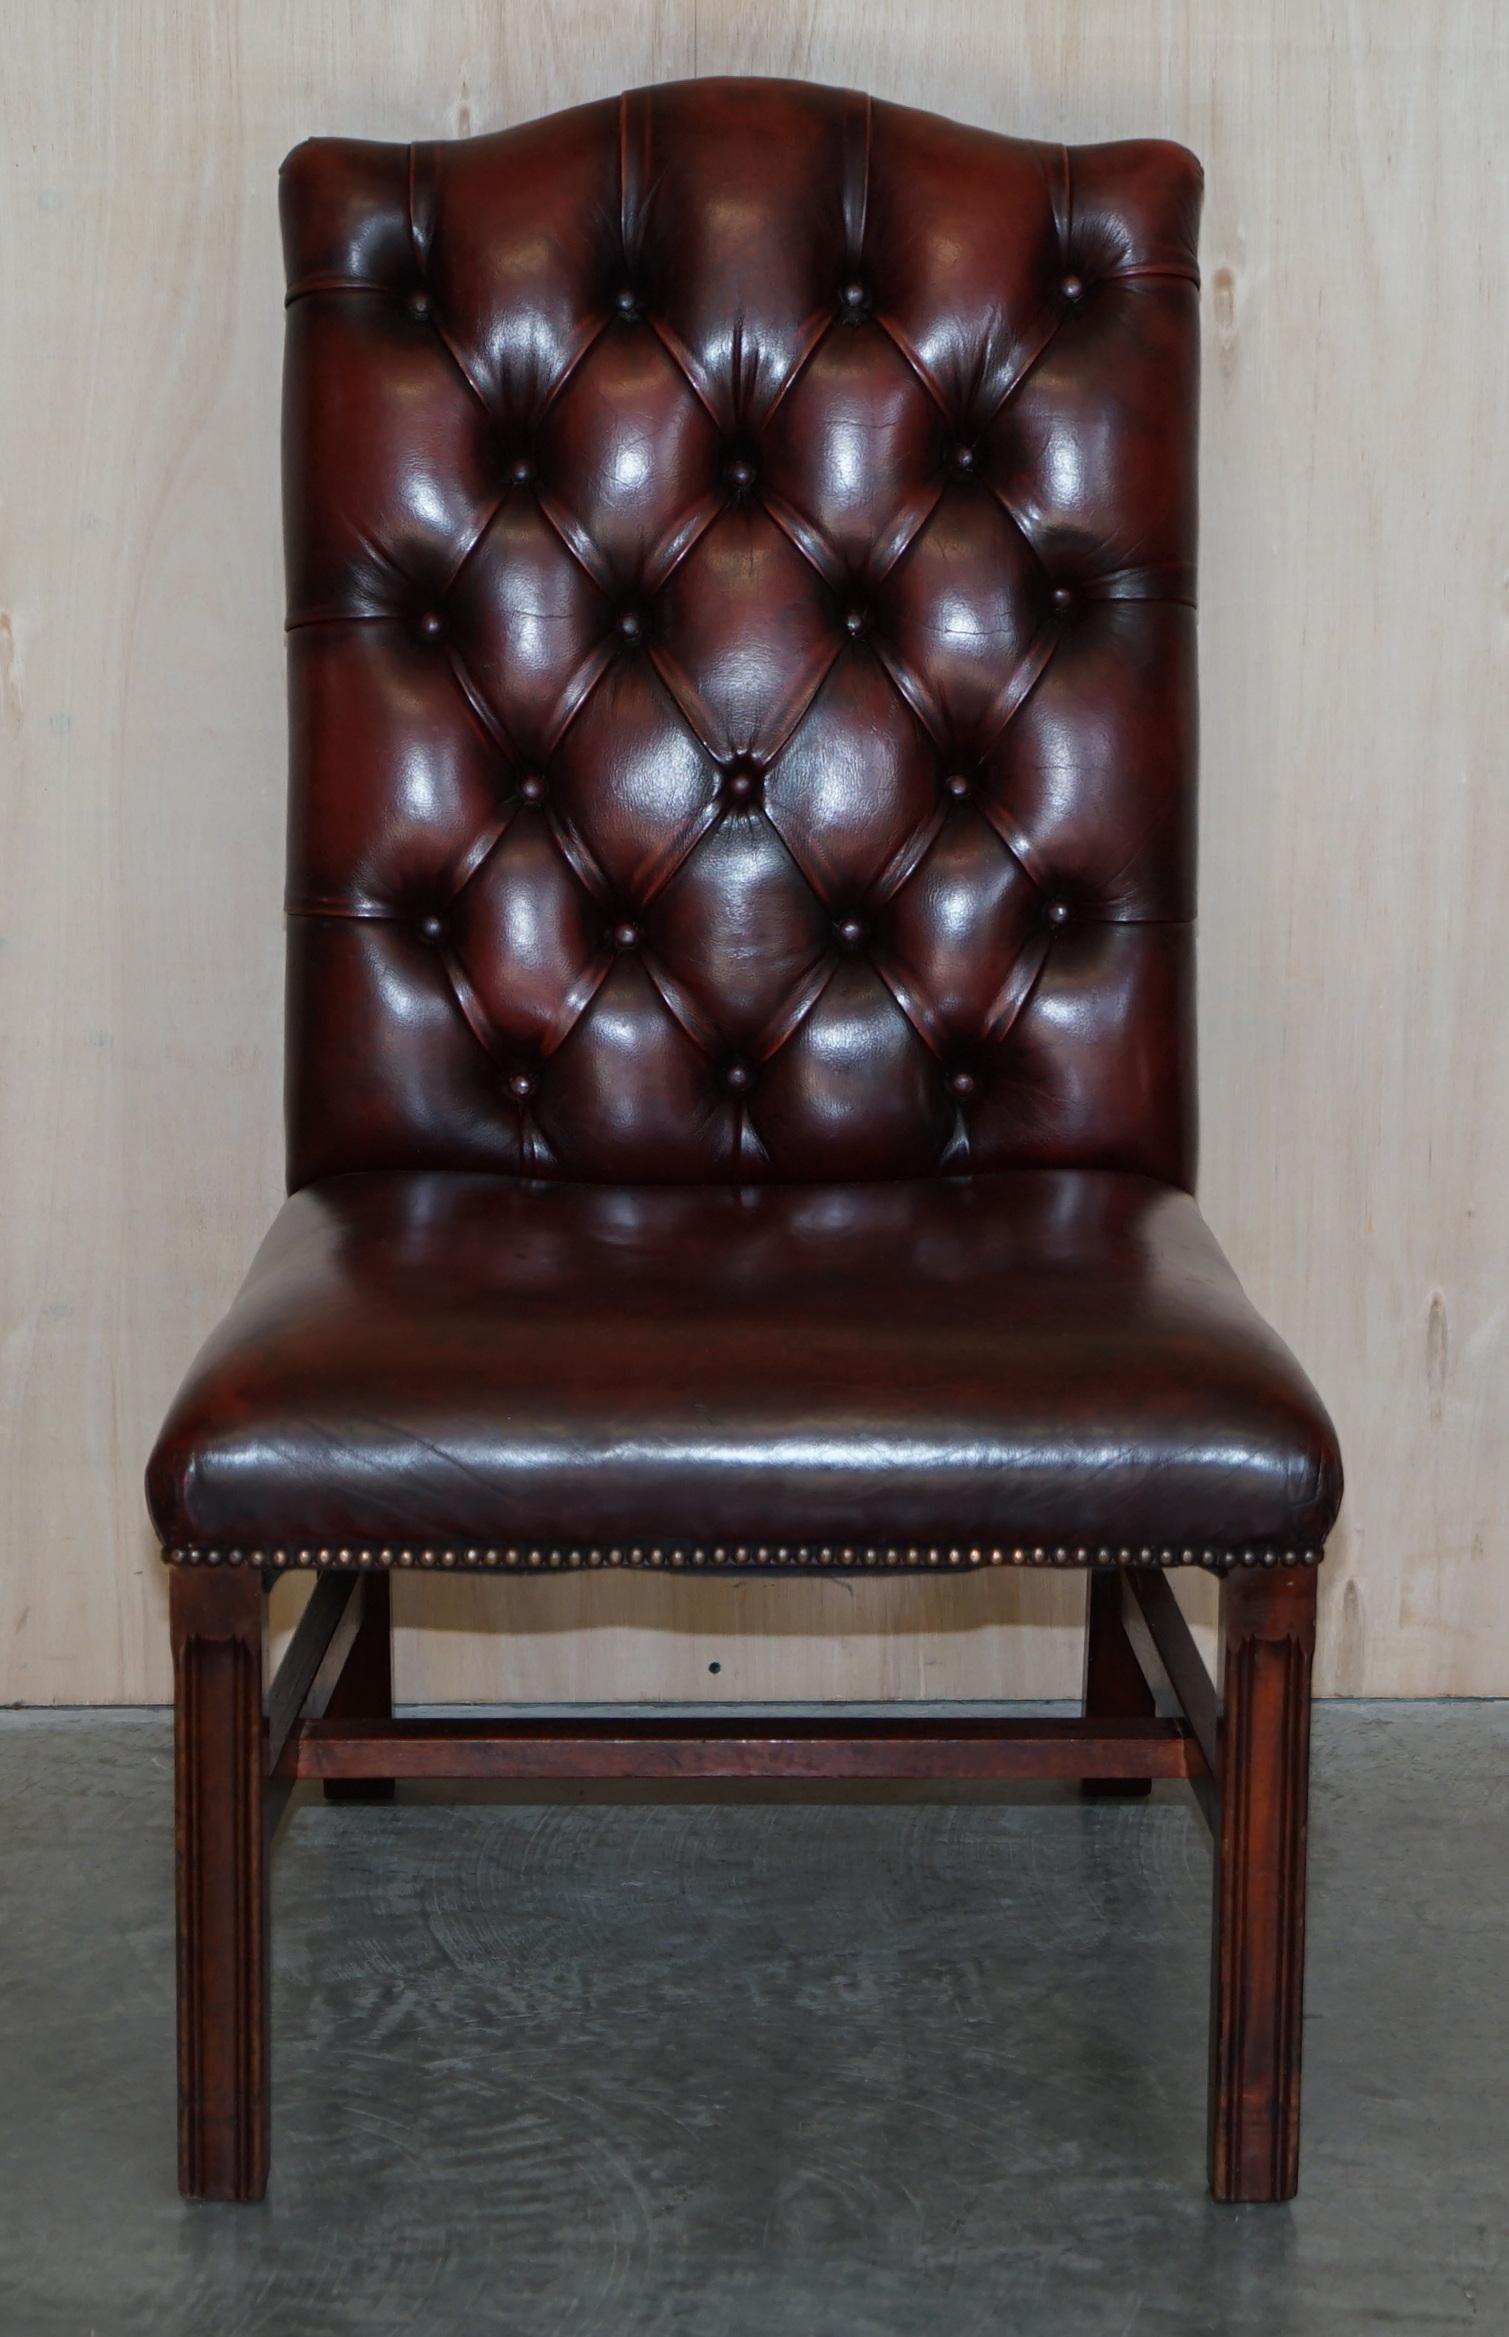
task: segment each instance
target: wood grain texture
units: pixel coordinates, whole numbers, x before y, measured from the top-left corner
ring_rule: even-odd
[[[1230,1577],[1221,1591],[1222,1683],[1220,1813],[1216,1834],[1208,2145],[1210,2190],[1222,2202],[1272,2202],[1292,2198],[1298,2188],[1312,1660],[1315,1646],[1315,1576],[1276,1573]]]
[[[1212,1777],[1221,1775],[1219,1691],[1196,1646],[1186,1620],[1167,1579],[1148,1570],[1140,1569],[1126,1573],[1120,1584],[1123,1610],[1131,1610],[1147,1634],[1153,1650],[1153,1666],[1139,1668],[1156,1676],[1160,1668],[1192,1730]]]
[[[1092,1573],[1087,1580],[1082,1712],[1085,1721],[1152,1716],[1156,1709],[1153,1692],[1141,1668],[1123,1620],[1124,1583],[1120,1570],[1113,1573]],[[1149,1782],[1112,1776],[1082,1778],[1081,1791],[1091,1798],[1135,1798],[1149,1791]]]
[[[391,1721],[393,1709],[391,1587],[387,1577],[365,1577],[361,1617],[355,1642],[337,1678],[324,1711],[333,1720]],[[351,1780],[327,1779],[324,1788],[325,1798],[336,1801],[381,1801],[393,1798],[394,1780],[384,1776]]]
[[[1509,1063],[1501,908],[1509,888],[1505,665],[1504,199],[1495,143],[1509,103],[1509,19],[1488,0],[1244,0],[1177,12],[1154,0],[942,0],[751,0],[567,0],[551,10],[480,0],[105,0],[87,9],[11,0],[0,108],[8,213],[0,248],[0,393],[8,455],[0,533],[0,1044],[3,1051],[0,1408],[0,1697],[36,1702],[167,1697],[166,1594],[141,1509],[140,1466],[175,1379],[242,1273],[279,1194],[283,714],[277,451],[281,302],[273,181],[282,153],[312,129],[391,137],[477,132],[646,79],[720,70],[806,73],[1050,139],[1168,133],[1207,161],[1203,510],[1203,1201],[1253,1295],[1300,1352],[1338,1417],[1353,1490],[1322,1581],[1321,1693],[1484,1694],[1509,1690],[1509,1602],[1499,1592],[1499,1520],[1508,1509]],[[865,1698],[1074,1692],[1083,1586],[1028,1583],[444,1585],[422,1640],[399,1585],[398,1692],[402,1698]]]
[[[1121,1720],[992,1720],[784,1718],[750,1714],[732,1718],[533,1720],[503,1717],[480,1720],[403,1718],[377,1723],[324,1719],[303,1723],[283,1751],[281,1779],[318,1778],[331,1782],[391,1779],[743,1779],[759,1781],[1075,1779],[1088,1763],[1104,1764],[1107,1775],[1139,1780],[1188,1778],[1201,1762],[1192,1738],[1174,1722],[1147,1716]]]
[[[247,2200],[261,2198],[266,2187],[269,2153],[268,2052],[269,1929],[264,1834],[264,1746],[262,1710],[265,1617],[263,1588],[256,1572],[223,1570],[171,1590],[171,1640],[175,1687],[175,1755],[178,2048],[178,2157],[180,2190],[190,2199]]]
[[[271,1771],[291,1730],[306,1709],[311,1692],[323,1672],[333,1685],[319,1709],[328,1710],[343,1684],[365,1622],[371,1584],[368,1578],[333,1576],[318,1583],[306,1603],[277,1670],[267,1686],[264,1763]]]

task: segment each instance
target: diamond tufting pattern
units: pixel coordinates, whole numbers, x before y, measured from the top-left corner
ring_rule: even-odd
[[[1190,1179],[1197,163],[1157,142],[1065,149],[1008,140],[852,94],[786,83],[664,85],[473,142],[397,147],[315,140],[290,157],[281,183],[289,294],[286,424],[293,775],[290,870],[290,1177],[295,1186],[358,1167],[459,1168],[598,1181],[846,1181],[1054,1165]]]

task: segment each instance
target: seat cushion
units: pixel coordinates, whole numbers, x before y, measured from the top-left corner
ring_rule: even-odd
[[[1293,1357],[1250,1305],[1189,1195],[1135,1174],[1019,1171],[980,1177],[825,1187],[597,1187],[454,1173],[357,1173],[314,1184],[285,1203],[227,1316],[199,1355],[170,1413],[149,1468],[149,1500],[162,1542],[175,1555],[255,1551],[269,1564],[343,1562],[487,1564],[914,1565],[1154,1554],[1216,1562],[1226,1553],[1316,1553],[1336,1515],[1342,1478],[1332,1424]]]
[[[818,1187],[595,1187],[443,1173],[360,1173],[309,1186],[285,1204],[230,1312],[194,1363],[148,1468],[153,1520],[170,1549],[254,1549],[292,1564],[303,1545],[348,1545],[396,1562],[405,1546],[475,1564],[629,1548],[676,1562],[801,1563],[937,1563],[938,1546],[1080,1557],[1147,1544],[1174,1554],[1320,1548],[1342,1491],[1332,1425],[1289,1351],[1253,1311],[1189,1194],[1121,1172],[1013,1171],[986,1178]]]

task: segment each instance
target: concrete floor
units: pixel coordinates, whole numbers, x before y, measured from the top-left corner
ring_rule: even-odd
[[[0,2330],[4,2337],[481,2337],[1001,2337],[1314,2337],[1509,2330],[1509,1705],[1332,1706],[1318,1715],[1304,2184],[1293,2208],[1216,2210],[1202,2186],[1209,1851],[1184,1789],[1160,1786],[1147,1804],[1082,1804],[1071,1789],[815,1793],[804,1789],[471,1793],[457,1805],[416,1789],[392,1809],[296,1804],[275,1861],[274,2175],[264,2208],[185,2208],[174,2195],[169,1723],[162,1714],[14,1714],[0,1718]]]

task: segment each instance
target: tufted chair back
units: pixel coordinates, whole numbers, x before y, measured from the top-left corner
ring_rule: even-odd
[[[642,90],[491,137],[408,148],[320,139],[296,150],[281,180],[289,298],[285,422],[291,712],[289,1182],[360,1168],[470,1168],[596,1181],[853,1180],[1047,1165],[1119,1167],[1186,1184],[1191,1176],[1197,162],[1178,147],[1145,142],[1070,149],[1013,141],[836,89],[766,81],[705,81]]]

